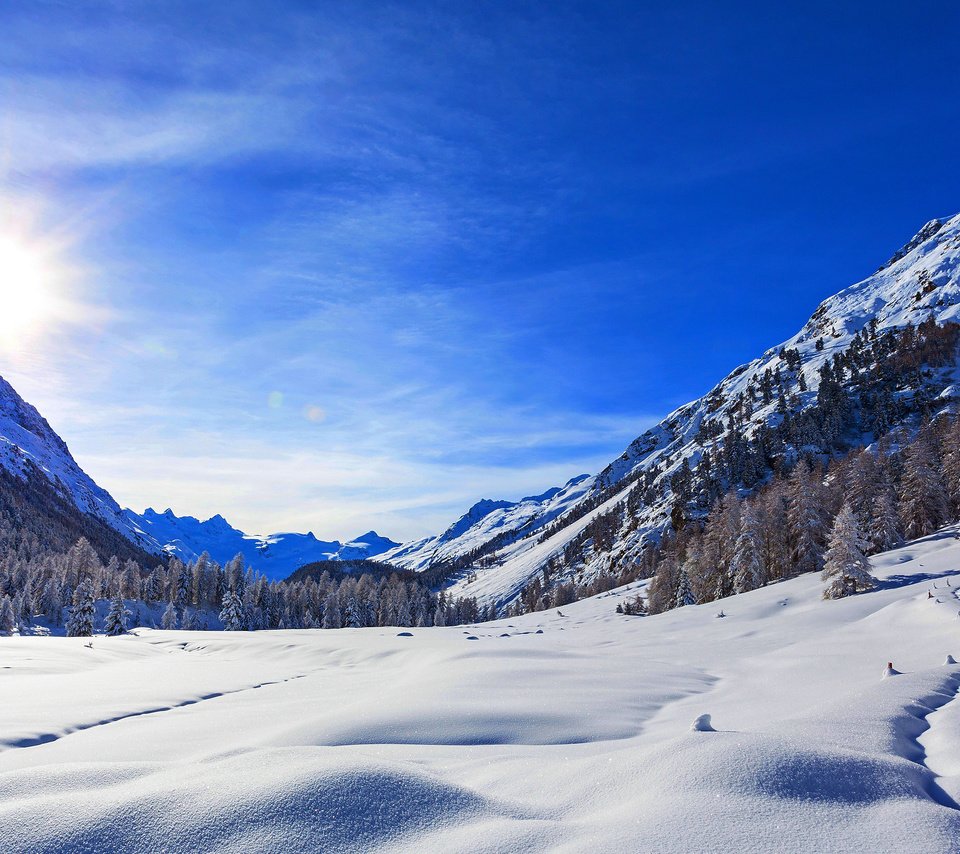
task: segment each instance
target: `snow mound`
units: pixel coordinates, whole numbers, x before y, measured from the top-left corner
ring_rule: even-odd
[[[51,793],[34,791],[0,807],[9,840],[25,851],[121,853],[159,851],[309,851],[350,852],[400,844],[408,836],[489,811],[486,800],[467,790],[393,763],[338,756],[328,750],[255,750],[200,766],[144,769],[117,777],[115,769],[92,766],[60,770],[56,802],[66,808],[51,812]],[[107,786],[110,797],[104,799],[102,786]],[[214,775],[219,785],[208,785]]]
[[[716,731],[712,725],[710,714],[702,714],[694,720],[691,726],[691,731],[700,732],[714,732]]]

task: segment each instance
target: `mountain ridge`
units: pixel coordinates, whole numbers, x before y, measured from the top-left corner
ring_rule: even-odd
[[[504,544],[469,542],[470,550],[483,553],[483,562],[469,563],[470,572],[455,579],[453,590],[504,606],[514,599],[529,581],[545,573],[587,578],[641,558],[645,544],[684,518],[691,508],[678,506],[673,481],[689,479],[707,456],[724,454],[724,445],[739,446],[782,429],[790,419],[803,421],[819,404],[822,381],[830,391],[837,383],[822,370],[856,344],[856,336],[869,326],[881,331],[916,325],[931,317],[941,324],[960,321],[960,214],[929,221],[875,273],[823,300],[796,334],[749,362],[736,367],[704,395],[681,406],[630,443],[625,450],[594,477],[589,489],[558,516],[546,533],[518,533]],[[589,525],[610,517],[615,530],[609,549],[597,549]],[[952,369],[937,375],[935,384],[940,406],[950,406],[955,387]],[[780,453],[833,453],[812,441],[797,447],[785,445]],[[926,379],[911,394],[927,393]],[[408,565],[406,555],[395,556],[401,565]],[[903,399],[908,409],[912,399],[908,393]]]

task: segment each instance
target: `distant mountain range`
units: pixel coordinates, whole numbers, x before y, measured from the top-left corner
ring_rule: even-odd
[[[301,565],[315,561],[371,558],[400,544],[371,531],[346,543],[318,540],[313,534],[281,533],[255,537],[235,529],[219,514],[203,522],[190,516],[178,517],[169,509],[160,514],[148,508],[142,515],[121,507],[106,490],[97,485],[77,464],[66,445],[34,407],[22,399],[9,383],[0,377],[0,467],[13,484],[21,483],[16,511],[24,525],[30,515],[30,527],[60,541],[80,531],[106,554],[116,552],[116,542],[102,526],[118,533],[148,555],[175,556],[189,563],[205,551],[221,564],[241,552],[249,564],[271,578],[285,578]],[[51,512],[51,488],[56,506]],[[60,532],[69,528],[70,534]]]
[[[247,534],[231,526],[223,516],[217,514],[204,522],[189,516],[178,517],[169,508],[160,514],[149,507],[142,515],[129,510],[123,511],[131,526],[140,534],[159,546],[165,552],[187,562],[195,560],[204,551],[221,564],[241,552],[248,563],[271,578],[284,578],[304,564],[327,560],[352,560],[372,558],[400,544],[371,531],[347,542],[318,540],[313,533],[276,533],[260,537]]]
[[[142,515],[123,509],[79,468],[66,446],[37,411],[0,378],[0,468],[9,476],[36,483],[39,476],[80,514],[107,526],[147,553],[193,560],[204,550],[221,563],[240,551],[251,565],[272,578],[282,578],[307,562],[374,557],[410,570],[445,567],[454,592],[503,605],[546,570],[554,580],[587,578],[639,559],[645,544],[670,527],[704,514],[720,489],[752,489],[777,465],[802,453],[830,455],[877,439],[876,405],[852,379],[839,389],[853,401],[842,435],[824,434],[819,425],[824,366],[859,343],[858,335],[869,326],[876,332],[932,320],[943,323],[960,321],[960,215],[931,221],[873,275],[824,301],[797,335],[734,370],[704,396],[681,407],[639,437],[599,474],[577,476],[562,486],[516,501],[482,499],[439,535],[400,545],[371,531],[347,543],[319,540],[312,534],[281,533],[260,537],[237,531],[219,514],[205,521],[147,509]],[[958,395],[953,376],[953,367],[933,373],[915,369],[896,379],[887,430],[922,406],[948,408]],[[49,512],[42,523],[49,529],[57,524]],[[828,375],[831,394],[838,392]]]

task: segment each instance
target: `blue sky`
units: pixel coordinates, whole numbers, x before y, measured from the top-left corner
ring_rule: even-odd
[[[958,9],[955,3],[483,3],[100,3],[3,4],[0,14],[0,228],[44,252],[66,306],[38,328],[0,343],[0,371],[50,419],[85,468],[124,505],[165,507],[203,517],[219,512],[246,531],[313,530],[322,537],[348,537],[372,527],[399,540],[437,531],[480,497],[521,497],[604,465],[647,426],[801,326],[821,299],[870,273],[929,218],[960,211]]]

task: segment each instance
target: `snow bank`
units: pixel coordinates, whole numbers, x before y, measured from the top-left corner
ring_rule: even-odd
[[[960,734],[960,666],[942,664],[945,653],[960,654],[956,598],[927,599],[960,571],[960,542],[936,535],[874,560],[879,589],[857,597],[824,603],[818,577],[804,577],[723,601],[726,620],[715,620],[716,604],[687,607],[654,617],[633,618],[615,614],[616,604],[644,587],[637,584],[550,612],[474,626],[412,630],[400,636],[396,628],[240,633],[139,632],[139,636],[95,639],[91,650],[79,638],[0,638],[0,817],[6,851],[611,851],[953,852],[960,837]],[[716,732],[689,730],[707,708]],[[877,678],[889,660],[902,672],[894,679]]]

